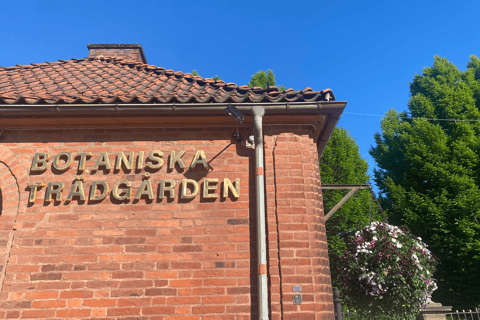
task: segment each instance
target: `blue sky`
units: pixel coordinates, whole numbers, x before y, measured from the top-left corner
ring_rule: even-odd
[[[195,69],[204,77],[219,75],[222,80],[240,85],[247,84],[252,74],[260,70],[273,69],[278,83],[297,90],[310,87],[316,91],[331,87],[337,99],[349,103],[338,125],[348,129],[359,145],[361,154],[369,163],[371,172],[375,164],[367,152],[374,143],[373,134],[380,131],[381,117],[364,115],[382,115],[391,108],[401,111],[406,110],[409,97],[409,83],[415,74],[433,63],[433,55],[444,56],[463,70],[471,54],[480,55],[480,1],[318,1],[159,1],[43,1],[4,1],[1,6],[3,15],[0,21],[0,66],[9,66],[84,57],[88,55],[87,43],[142,43],[149,64],[179,71],[190,72]]]

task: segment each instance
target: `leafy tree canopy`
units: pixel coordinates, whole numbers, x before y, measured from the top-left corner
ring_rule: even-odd
[[[333,286],[342,289],[340,282],[341,278],[341,269],[345,266],[342,259],[346,245],[346,239],[352,234],[366,226],[369,222],[371,197],[368,189],[361,189],[341,207],[326,223],[326,229]],[[337,126],[334,130],[320,161],[320,168],[322,184],[367,184],[369,180],[368,172],[368,165],[365,159],[361,158],[358,146],[355,141],[346,130]],[[343,190],[323,190],[324,209],[326,213],[344,197],[347,191]],[[383,220],[372,212],[372,220]],[[376,211],[376,205],[371,209]]]
[[[371,149],[370,153],[379,166],[374,172],[375,180],[382,194],[381,202],[383,207],[389,211],[389,219],[392,223],[407,226],[415,234],[422,237],[440,261],[436,277],[439,281],[439,289],[434,294],[433,298],[444,304],[460,308],[472,308],[480,305],[480,236],[480,121],[447,121],[439,119],[480,120],[480,60],[473,55],[464,73],[446,59],[436,56],[432,67],[423,68],[421,75],[416,74],[410,86],[411,97],[408,106],[409,112],[398,113],[393,110],[389,111],[381,124],[382,132],[375,135],[376,146]]]
[[[252,88],[256,86],[261,87],[265,89],[269,86],[275,86],[276,84],[275,78],[276,78],[272,70],[268,70],[266,71],[260,70],[252,76],[250,81],[248,84],[249,87]],[[278,86],[278,87],[280,91],[284,91],[285,89],[285,85],[280,85],[282,86]]]

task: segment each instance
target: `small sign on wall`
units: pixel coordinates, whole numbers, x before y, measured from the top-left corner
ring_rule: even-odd
[[[294,294],[293,297],[293,304],[296,305],[301,305],[302,303],[302,295],[300,294]]]

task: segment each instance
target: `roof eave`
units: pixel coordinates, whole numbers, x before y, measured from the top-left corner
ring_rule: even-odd
[[[317,102],[246,103],[227,103],[185,104],[176,103],[164,104],[62,104],[52,105],[48,104],[40,105],[17,104],[11,105],[0,105],[0,129],[9,129],[13,120],[16,128],[32,126],[32,120],[41,118],[54,120],[56,129],[62,123],[62,119],[69,119],[108,118],[110,123],[115,122],[115,118],[142,117],[161,118],[165,119],[177,117],[183,119],[197,117],[217,118],[227,116],[225,109],[227,105],[233,105],[246,115],[252,115],[252,106],[263,106],[265,110],[265,123],[291,124],[293,119],[306,118],[298,124],[312,125],[315,129],[314,137],[317,143],[320,158],[346,105],[345,101],[322,101]],[[201,122],[206,126],[218,126],[218,122]],[[226,125],[233,125],[230,118]],[[31,124],[22,126],[22,122]],[[159,122],[158,127],[163,125]],[[268,120],[274,118],[273,122]],[[64,127],[71,127],[69,124]]]

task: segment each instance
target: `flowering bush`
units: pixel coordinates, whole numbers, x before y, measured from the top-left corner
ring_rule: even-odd
[[[373,222],[347,240],[347,248],[344,252],[342,276],[343,295],[348,306],[353,308],[359,313],[366,316],[390,319],[407,315],[416,315],[426,300],[437,287],[432,275],[435,270],[436,261],[428,249],[426,244],[406,230],[383,222]]]

